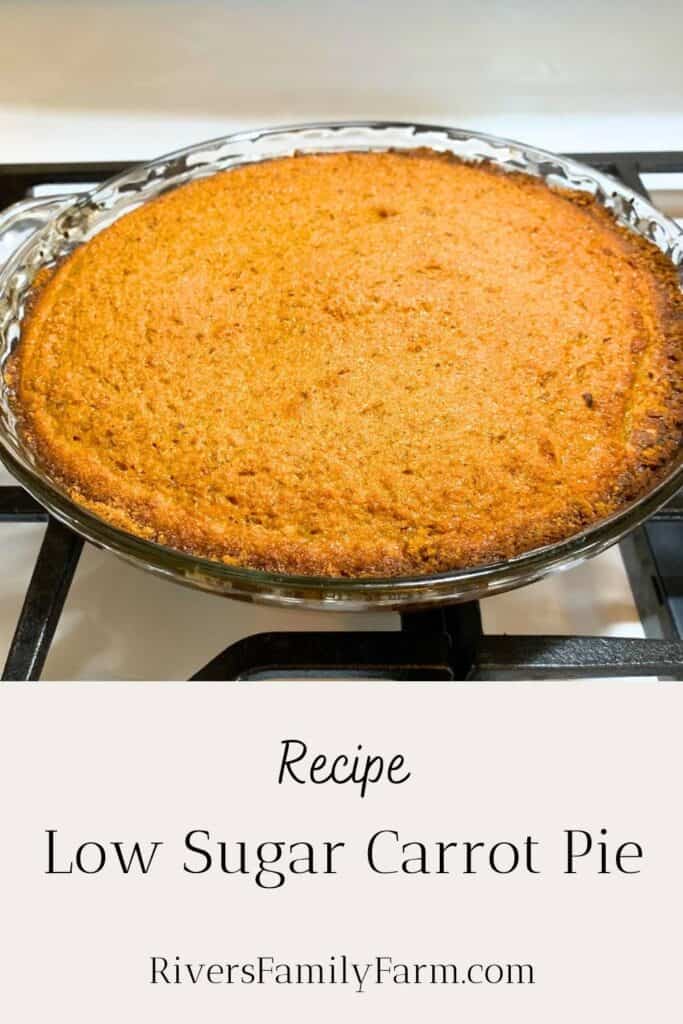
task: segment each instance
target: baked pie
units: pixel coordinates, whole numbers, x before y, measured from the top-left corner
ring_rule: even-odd
[[[683,299],[675,268],[655,246],[625,230],[588,195],[551,189],[541,180],[418,150],[300,155],[247,165],[184,185],[128,213],[73,253],[39,282],[10,371],[16,409],[28,444],[74,501],[126,531],[210,559],[271,571],[328,576],[415,575],[494,562],[568,537],[641,495],[670,467],[682,440]]]

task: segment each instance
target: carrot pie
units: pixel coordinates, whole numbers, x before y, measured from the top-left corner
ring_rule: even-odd
[[[410,154],[388,152],[305,155],[252,164],[182,186],[124,216],[64,260],[38,288],[10,373],[24,436],[55,480],[81,505],[130,533],[224,563],[292,573],[343,576],[422,574],[496,561],[565,538],[615,511],[653,485],[680,451],[682,418],[683,301],[675,268],[653,245],[623,229],[591,197],[551,190],[542,181],[417,150]]]

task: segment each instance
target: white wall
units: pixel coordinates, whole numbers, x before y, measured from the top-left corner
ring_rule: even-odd
[[[162,0],[115,3],[53,2],[49,0],[7,3],[0,1],[0,108],[11,109],[130,111],[214,118],[292,120],[314,116],[470,118],[479,114],[585,112],[620,114],[683,111],[683,2],[522,0],[467,3],[438,0],[317,3],[233,0],[179,3]]]

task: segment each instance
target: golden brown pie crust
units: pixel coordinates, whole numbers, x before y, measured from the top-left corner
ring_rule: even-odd
[[[25,438],[74,500],[124,530],[194,554],[250,567],[294,573],[351,576],[419,574],[495,561],[568,537],[651,488],[681,449],[683,300],[674,266],[651,244],[621,228],[588,196],[552,191],[541,181],[418,151],[298,156],[251,165],[183,186],[123,217],[65,260],[38,292],[10,371]]]

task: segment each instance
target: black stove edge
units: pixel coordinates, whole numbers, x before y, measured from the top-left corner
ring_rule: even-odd
[[[104,181],[135,165],[136,161],[130,162],[100,162],[65,164],[61,163],[21,164],[0,164],[0,209],[25,198],[28,190],[34,186],[45,185],[58,185],[87,184]]]
[[[551,681],[627,676],[635,678],[649,677],[680,679],[683,666],[683,642],[660,639],[576,636],[481,635],[474,646],[469,662],[448,632],[325,632],[271,632],[245,637],[226,649],[192,677],[192,681],[256,680],[269,678],[296,679],[302,678],[413,681],[499,681],[512,680]]]

